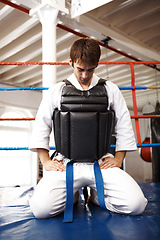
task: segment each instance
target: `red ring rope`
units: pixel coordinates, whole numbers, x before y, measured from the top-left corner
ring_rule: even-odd
[[[69,62],[0,62],[0,65],[69,65]],[[108,62],[104,61],[106,62],[100,62],[97,64],[102,65],[121,65],[132,64],[130,63],[135,64],[143,64],[148,65],[153,64],[151,65],[156,65],[160,64],[160,61],[136,61],[132,62],[128,61],[124,62],[123,61],[115,62]],[[156,69],[158,70],[157,67]]]
[[[133,119],[144,118],[153,118],[160,117],[160,115],[132,115],[130,116],[132,120]]]
[[[30,121],[35,120],[35,118],[0,118],[0,121]]]
[[[34,116],[33,118],[0,118],[0,121],[31,121],[35,120]],[[130,115],[131,119],[134,119],[137,118],[135,119],[140,118],[153,118],[160,117],[160,115],[131,115],[131,117]]]
[[[0,62],[0,65],[69,65],[69,62]]]

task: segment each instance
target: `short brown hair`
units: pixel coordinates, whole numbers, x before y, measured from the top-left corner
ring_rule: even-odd
[[[97,66],[100,58],[101,52],[100,47],[97,41],[93,39],[89,38],[81,38],[77,40],[76,40],[71,47],[70,53],[70,57],[72,61],[72,65],[73,64],[78,61],[82,61],[89,64]]]

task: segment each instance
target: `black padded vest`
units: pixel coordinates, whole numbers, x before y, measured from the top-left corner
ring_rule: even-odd
[[[103,155],[107,153],[110,147],[110,141],[112,133],[114,116],[114,112],[108,109],[108,98],[106,90],[104,84],[106,80],[100,79],[97,85],[90,89],[91,90],[83,91],[77,89],[67,80],[65,80],[66,85],[64,87],[62,91],[61,102],[61,110],[56,109],[53,114],[53,120],[54,132],[56,151],[59,153],[72,160],[80,162],[93,162],[96,160],[100,159]]]

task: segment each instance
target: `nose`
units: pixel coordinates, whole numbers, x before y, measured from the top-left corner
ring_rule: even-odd
[[[87,71],[83,71],[82,74],[82,78],[84,78],[84,79],[88,77],[88,75]]]

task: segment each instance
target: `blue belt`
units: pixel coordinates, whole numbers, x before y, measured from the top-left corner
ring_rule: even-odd
[[[72,222],[73,220],[73,165],[74,161],[71,161],[67,163],[66,170],[66,204],[64,214],[64,218],[63,222]],[[97,192],[98,199],[100,207],[101,207],[107,211],[110,215],[110,213],[106,207],[105,205],[104,198],[104,188],[102,174],[99,165],[98,161],[95,161],[94,164],[94,171],[96,184]]]

